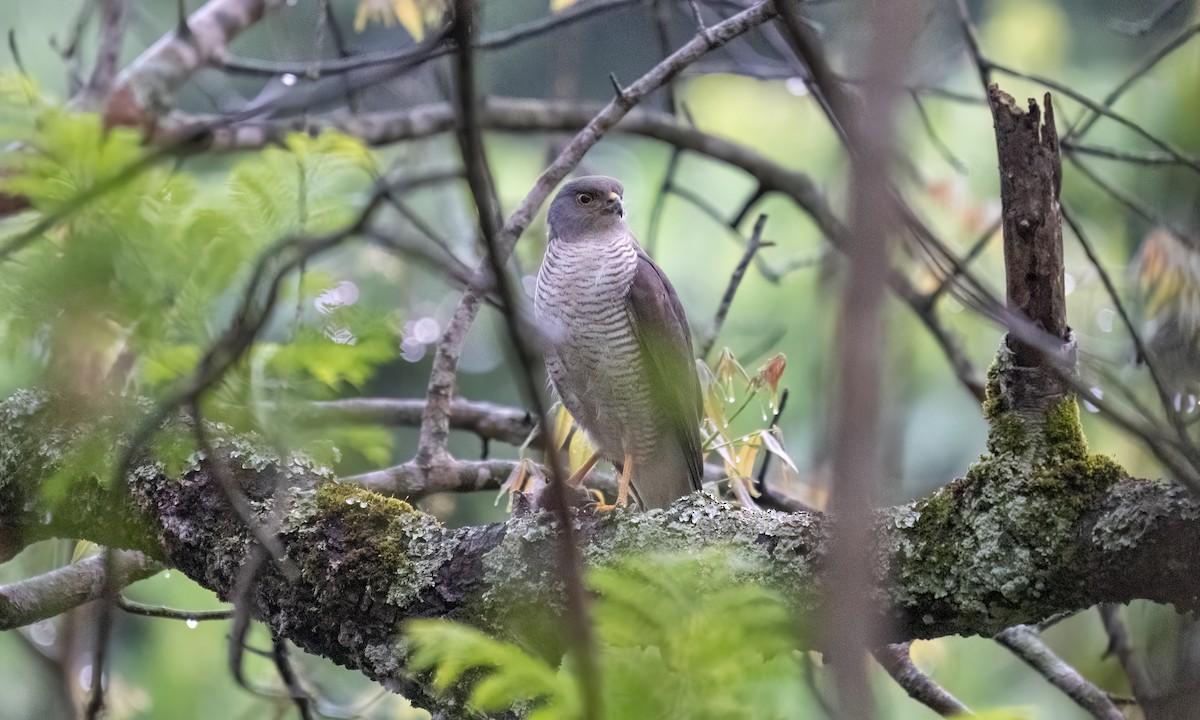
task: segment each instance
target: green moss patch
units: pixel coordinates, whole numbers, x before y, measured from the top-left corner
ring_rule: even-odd
[[[453,550],[453,543],[447,540],[447,531],[432,517],[420,512],[404,501],[383,496],[356,485],[331,481],[318,486],[314,500],[314,521],[329,554],[313,556],[337,565],[339,574],[349,571],[351,577],[341,579],[354,582],[357,575],[363,591],[375,594],[382,590],[388,603],[402,606],[415,599],[424,590],[435,585],[434,573],[449,557]],[[322,582],[332,568],[324,565],[318,568],[302,568],[302,572],[314,583]],[[387,588],[371,587],[371,578],[378,582],[381,567],[386,571],[382,576],[390,578]]]
[[[1081,515],[1115,484],[1127,478],[1125,471],[1111,458],[1090,453],[1080,424],[1078,405],[1072,396],[1051,405],[1040,423],[1014,412],[1002,391],[1002,357],[989,372],[988,397],[983,410],[990,423],[989,453],[969,469],[966,475],[911,506],[911,532],[899,538],[895,549],[904,595],[897,599],[901,605],[921,608],[927,623],[952,621],[966,632],[996,630],[1068,607],[1081,589],[1072,536]]]

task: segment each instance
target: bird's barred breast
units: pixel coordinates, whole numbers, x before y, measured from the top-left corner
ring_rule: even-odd
[[[547,340],[546,355],[548,373],[567,409],[588,433],[602,455],[618,460],[626,450],[648,452],[657,443],[647,384],[638,345],[624,302],[637,267],[636,248],[630,243],[581,243],[571,245],[551,242],[539,273],[535,296],[535,311]]]

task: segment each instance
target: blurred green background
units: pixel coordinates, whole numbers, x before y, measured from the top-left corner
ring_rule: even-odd
[[[747,233],[757,211],[769,214],[760,265],[747,275],[719,339],[751,370],[775,352],[786,353],[789,404],[781,423],[788,450],[801,472],[775,478],[819,506],[827,493],[837,261],[807,217],[785,199],[767,197],[742,225]],[[1131,35],[1120,26],[1151,14],[1158,2],[1000,0],[969,3],[987,55],[1017,69],[1053,78],[1093,98],[1101,98],[1142,59],[1199,18],[1194,3],[1186,2],[1147,34]],[[940,350],[911,311],[892,298],[888,307],[884,498],[891,504],[916,498],[960,475],[983,450],[987,430],[975,401],[958,383]],[[121,615],[116,627],[110,688],[114,718],[274,717],[295,713],[288,705],[239,690],[225,666],[227,622],[185,623]],[[845,162],[836,138],[801,82],[718,73],[723,56],[675,84],[676,99],[698,126],[809,174],[823,186],[835,208],[844,208]],[[905,191],[950,245],[963,253],[999,214],[992,122],[985,106],[923,94],[922,102],[939,140],[932,140],[912,102],[902,108],[898,145],[912,164]],[[481,57],[482,91],[492,94],[607,100],[610,72],[629,83],[661,56],[644,6],[581,23],[562,40],[542,38]],[[373,248],[353,244],[319,261],[320,272],[358,286],[362,304],[394,314],[398,355],[363,389],[346,388],[345,395],[423,396],[433,345],[459,296],[436,275]],[[1022,708],[1016,716],[1043,720],[1086,717],[1073,704],[991,640],[949,638],[914,646],[917,663],[974,709]],[[72,663],[47,662],[65,649],[88,647],[89,608],[0,637],[0,718],[64,717],[60,688],[77,694],[90,673],[86,651]],[[653,253],[677,287],[695,330],[703,335],[742,250],[740,238],[681,197],[668,196]],[[1185,152],[1200,153],[1200,43],[1192,42],[1164,61],[1115,106]],[[1096,273],[1069,232],[1065,242],[1069,316],[1082,350],[1150,398],[1144,371],[1133,366],[1130,344]],[[71,67],[59,55],[82,4],[77,0],[8,0],[0,15],[27,72],[48,97],[66,98]],[[1127,268],[1141,239],[1156,226],[1115,203],[1067,164],[1062,196],[1080,218],[1121,290],[1133,301]],[[612,134],[589,153],[582,167],[623,180],[632,226],[648,246],[649,218],[671,151],[660,143]],[[1194,172],[1095,160],[1090,165],[1174,225],[1195,231],[1200,190]],[[929,1],[911,81],[981,97],[976,73],[965,61],[952,3]],[[298,0],[240,37],[231,49],[242,57],[303,61],[330,51],[327,35],[315,43],[319,3]],[[461,366],[459,392],[466,398],[520,404],[518,385],[506,360],[500,316],[486,308],[471,335]],[[406,718],[405,703],[357,674],[297,652],[300,671],[327,701],[329,715]],[[491,134],[487,144],[505,211],[513,210],[563,138]],[[1068,661],[1109,691],[1128,692],[1094,611],[1050,628],[1045,637]],[[407,199],[469,262],[475,256],[473,222],[464,185],[421,190]],[[714,161],[685,155],[675,181],[730,217],[754,190],[753,180]],[[852,76],[862,74],[853,50],[863,41],[864,1],[813,3],[810,16],[823,27],[832,63]],[[258,94],[265,79],[201,71],[175,98],[182,107],[203,113]],[[385,83],[357,94],[364,109],[397,109],[442,99],[449,73],[434,67],[417,78]],[[1177,621],[1169,610],[1138,603],[1129,615],[1153,663],[1168,673],[1177,648]],[[214,596],[174,571],[130,587],[131,598],[190,610],[219,606]],[[1114,455],[1135,475],[1158,477],[1163,472],[1140,444],[1086,411],[1085,428],[1094,449]],[[945,297],[939,307],[979,370],[987,368],[1002,331]],[[454,138],[444,137],[378,149],[380,165],[433,169],[457,164]],[[131,60],[174,23],[175,1],[144,0],[135,4],[122,59]],[[424,507],[455,524],[500,521],[505,511],[493,493],[430,497]],[[402,28],[374,24],[354,33],[355,1],[331,0],[353,52],[394,49],[414,42]],[[36,545],[0,569],[0,583],[26,577],[70,561],[73,541]],[[485,29],[503,29],[547,13],[547,0],[493,0],[484,3]],[[880,672],[876,685],[885,718],[933,718]],[[534,275],[544,247],[544,216],[540,216],[517,247],[522,275]],[[1087,136],[1092,144],[1135,150],[1147,147],[1124,128],[1103,119]],[[205,182],[220,184],[236,158],[200,156],[182,164]],[[1004,261],[998,239],[985,250],[973,268],[1000,295]],[[37,380],[37,367],[0,358],[0,395]],[[1003,89],[1018,98],[1040,97],[1044,89],[1026,80],[997,76]],[[248,674],[263,686],[277,683],[270,661],[251,656]],[[1060,130],[1083,116],[1081,105],[1055,95]],[[396,430],[392,461],[406,460],[414,447],[415,431]],[[378,466],[349,451],[337,471],[348,475]],[[463,458],[479,455],[478,439],[456,436],[452,449]],[[673,43],[681,43],[693,30],[682,11],[672,25]],[[96,34],[90,24],[82,34],[81,58],[91,58]],[[2,52],[0,73],[17,69],[11,53]],[[493,446],[492,455],[515,457],[515,449]],[[914,271],[916,284],[927,289],[934,280]],[[795,717],[821,717],[814,704]],[[269,648],[265,632],[250,639]],[[665,108],[661,92],[648,104]]]

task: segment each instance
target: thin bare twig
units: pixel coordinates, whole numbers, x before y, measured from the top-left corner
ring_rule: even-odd
[[[965,175],[969,172],[967,167],[952,151],[937,131],[918,92],[910,91],[909,95],[917,109],[920,120],[928,138],[935,149],[950,166],[961,175]]]
[[[396,68],[413,69],[435,59],[456,53],[459,47],[447,36],[437,36],[423,43],[396,51],[361,54],[322,62],[304,61],[274,61],[235,57],[224,51],[213,59],[213,64],[226,71],[242,74],[269,76],[292,74],[299,78],[311,77],[314,72],[321,78],[369,68],[379,68],[387,71],[387,77],[394,77]],[[531,22],[481,36],[473,46],[476,51],[498,50],[535,38],[543,37],[547,32],[635,4],[639,0],[592,0],[575,4],[559,12],[548,14]]]
[[[1156,694],[1154,684],[1144,664],[1134,648],[1130,631],[1123,616],[1121,606],[1109,603],[1099,605],[1100,615],[1109,639],[1109,645],[1104,655],[1116,655],[1128,679],[1136,701],[1144,708],[1155,700]]]
[[[1112,280],[1080,224],[1075,220],[1064,204],[1059,208],[1063,219],[1071,229],[1101,281],[1133,343],[1138,357],[1143,359],[1146,364],[1153,383],[1157,391],[1163,412],[1172,419],[1176,433],[1181,435],[1181,440],[1186,442],[1187,434],[1177,413],[1173,412],[1172,398],[1157,364],[1156,358],[1148,351],[1144,341],[1130,314],[1122,301]]]
[[[53,35],[49,40],[49,45],[60,57],[66,65],[68,90],[71,96],[75,96],[84,85],[84,81],[81,69],[81,58],[79,50],[86,28],[97,8],[97,3],[86,0],[80,6],[65,44],[60,43]],[[26,74],[23,69],[18,59],[17,65],[22,74]]]
[[[742,205],[729,222],[729,224],[733,229],[737,230],[753,208],[768,192],[767,186],[760,180],[759,184],[751,194],[747,196]]]
[[[102,596],[95,607],[95,618],[96,636],[91,662],[91,673],[89,689],[89,699],[84,710],[85,720],[96,720],[104,709],[106,684],[104,680],[110,647],[110,637],[112,632],[114,599],[119,595],[117,568],[117,552],[111,548],[105,548],[102,555],[105,571]]]
[[[161,606],[148,605],[131,600],[123,596],[119,596],[116,603],[118,608],[127,613],[140,616],[196,622],[231,619],[234,614],[234,610],[218,610],[196,611],[179,610]]]
[[[702,12],[697,0],[687,0],[697,31],[702,34],[707,32],[707,26],[703,19]]]
[[[521,446],[537,426],[535,415],[526,409],[503,406],[488,402],[478,402],[457,398],[451,403],[449,423],[452,429],[467,431],[487,440],[497,440],[515,446]],[[366,397],[312,403],[311,416],[313,422],[322,424],[344,422],[406,426],[418,426],[426,404],[425,399],[409,399]],[[531,447],[540,448],[540,440],[536,439]]]
[[[670,33],[671,23],[671,0],[651,0],[654,18],[656,37],[659,47],[660,60],[669,56],[673,47]],[[668,111],[674,113],[676,109],[676,100],[674,88],[669,82],[663,89],[664,104]]]
[[[775,456],[773,452],[763,453],[763,459],[755,478],[755,488],[760,494],[759,502],[763,507],[788,512],[796,512],[819,513],[817,509],[782,491],[766,481],[767,472]],[[772,433],[777,430],[779,421],[786,407],[790,395],[789,390],[785,388],[781,392],[778,405],[773,413],[769,429]]]
[[[1160,24],[1164,18],[1176,9],[1184,4],[1185,0],[1163,0],[1157,8],[1145,17],[1137,21],[1117,21],[1113,23],[1114,28],[1129,35],[1138,36],[1147,34]]]
[[[723,216],[713,203],[700,194],[680,185],[673,185],[667,189],[667,194],[674,195],[688,202],[717,223],[729,227],[735,235],[741,237],[741,233],[736,231]]]
[[[986,398],[986,381],[982,373],[974,366],[961,342],[944,324],[940,316],[928,301],[927,296],[921,294],[906,276],[893,271],[889,283],[895,293],[909,305],[939,346],[963,387],[977,400],[981,402]]]
[[[1096,116],[1106,117],[1129,129],[1152,144],[1180,164],[1200,172],[1200,160],[1182,154],[1172,146],[1151,133],[1139,124],[1112,110],[1109,104],[1096,102],[1068,85],[1040,75],[1022,72],[991,59],[983,53],[965,0],[955,0],[960,22],[972,61],[980,76],[981,84],[985,91],[991,83],[991,72],[995,71],[1034,82],[1068,97],[1082,105]],[[1135,73],[1127,82],[1133,82],[1139,75]],[[1147,71],[1158,60],[1145,65]],[[1119,92],[1113,95],[1114,102]]]
[[[977,258],[991,241],[997,236],[1003,220],[998,216],[985,229],[971,246],[961,260],[962,267],[967,267]],[[936,288],[927,295],[927,302],[932,306],[946,289],[960,276],[956,269],[949,274],[943,277]]]
[[[986,103],[986,98],[939,87],[916,84],[906,83],[900,86],[906,92],[966,105],[982,105]],[[833,73],[832,77],[837,81],[848,86],[871,87],[878,86],[880,83],[878,79],[870,77],[859,77]]]
[[[277,671],[300,716],[301,720],[313,720],[313,698],[303,687],[291,664],[286,639],[276,633],[272,632],[272,658]]]
[[[243,660],[246,647],[245,641],[249,631],[252,619],[251,596],[253,588],[257,579],[258,571],[266,560],[266,552],[261,544],[252,544],[247,554],[243,565],[238,571],[232,594],[234,602],[233,621],[229,633],[227,649],[227,664],[231,674],[239,686],[251,693],[263,694],[250,683],[245,674]]]
[[[1114,704],[1106,693],[1087,680],[1043,643],[1034,630],[1024,625],[1018,625],[998,633],[996,640],[1036,670],[1052,685],[1060,690],[1098,720],[1125,720],[1125,716]]]
[[[323,26],[328,26],[335,51],[338,57],[344,59],[352,56],[348,49],[344,33],[333,9],[333,0],[322,0],[322,18]],[[343,82],[347,108],[354,114],[360,110],[358,97],[354,89],[349,82]],[[319,68],[314,68],[309,71],[309,76],[318,77]]]
[[[728,284],[715,313],[711,329],[706,335],[698,350],[698,356],[703,359],[710,355],[729,311],[730,307],[748,267],[753,260],[761,245],[762,234],[768,215],[760,214],[755,223],[742,257],[732,273]]]
[[[910,657],[911,642],[887,645],[874,651],[873,655],[879,663],[910,697],[926,706],[943,717],[975,716],[968,707],[915,666]]]
[[[954,0],[967,48],[979,75],[980,83],[985,92],[992,82],[991,75],[991,66],[982,53],[978,37],[966,0]]]
[[[737,228],[740,223],[737,218],[726,220],[718,208],[704,196],[680,185],[673,185],[669,190],[668,194],[674,195],[688,202],[725,229],[730,237],[744,247],[748,242],[746,236]],[[757,253],[753,256],[752,261],[763,277],[773,284],[777,284],[782,277],[793,270],[810,267],[820,261],[823,254],[819,252],[814,256],[797,258],[787,263],[780,269],[773,268]],[[763,241],[760,247],[774,246],[773,242]]]
[[[673,145],[664,176],[657,191],[654,203],[651,210],[645,247],[647,253],[653,256],[658,240],[661,221],[668,195],[674,187],[674,177],[680,164],[683,151],[681,147]]]
[[[1088,164],[1084,162],[1073,152],[1068,152],[1064,155],[1081,174],[1106,194],[1139,217],[1152,225],[1165,227],[1180,237],[1186,237],[1190,234],[1185,232],[1148,208],[1139,201],[1116,187],[1111,183],[1103,178]]]
[[[1080,154],[1131,164],[1151,167],[1162,166],[1179,166],[1184,164],[1179,160],[1165,153],[1138,152],[1086,144],[1064,138],[1061,144],[1064,150]]]
[[[846,90],[828,63],[820,48],[820,41],[812,27],[808,24],[800,13],[798,4],[776,0],[783,37],[806,73],[805,82],[830,125],[847,151],[853,156],[861,143],[852,140],[850,135],[856,130],[848,121],[854,117],[857,101]],[[895,92],[899,86],[898,82],[893,86],[890,79],[880,78],[877,73],[873,83],[867,86],[869,91],[884,93]]]

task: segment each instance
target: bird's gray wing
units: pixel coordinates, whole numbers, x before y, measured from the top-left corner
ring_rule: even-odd
[[[703,475],[703,460],[699,427],[702,410],[702,400],[690,330],[678,295],[660,268],[639,248],[635,275],[626,298],[626,304],[647,373],[655,411],[670,425],[671,435],[678,441],[687,461],[688,473],[693,489],[700,489]]]

